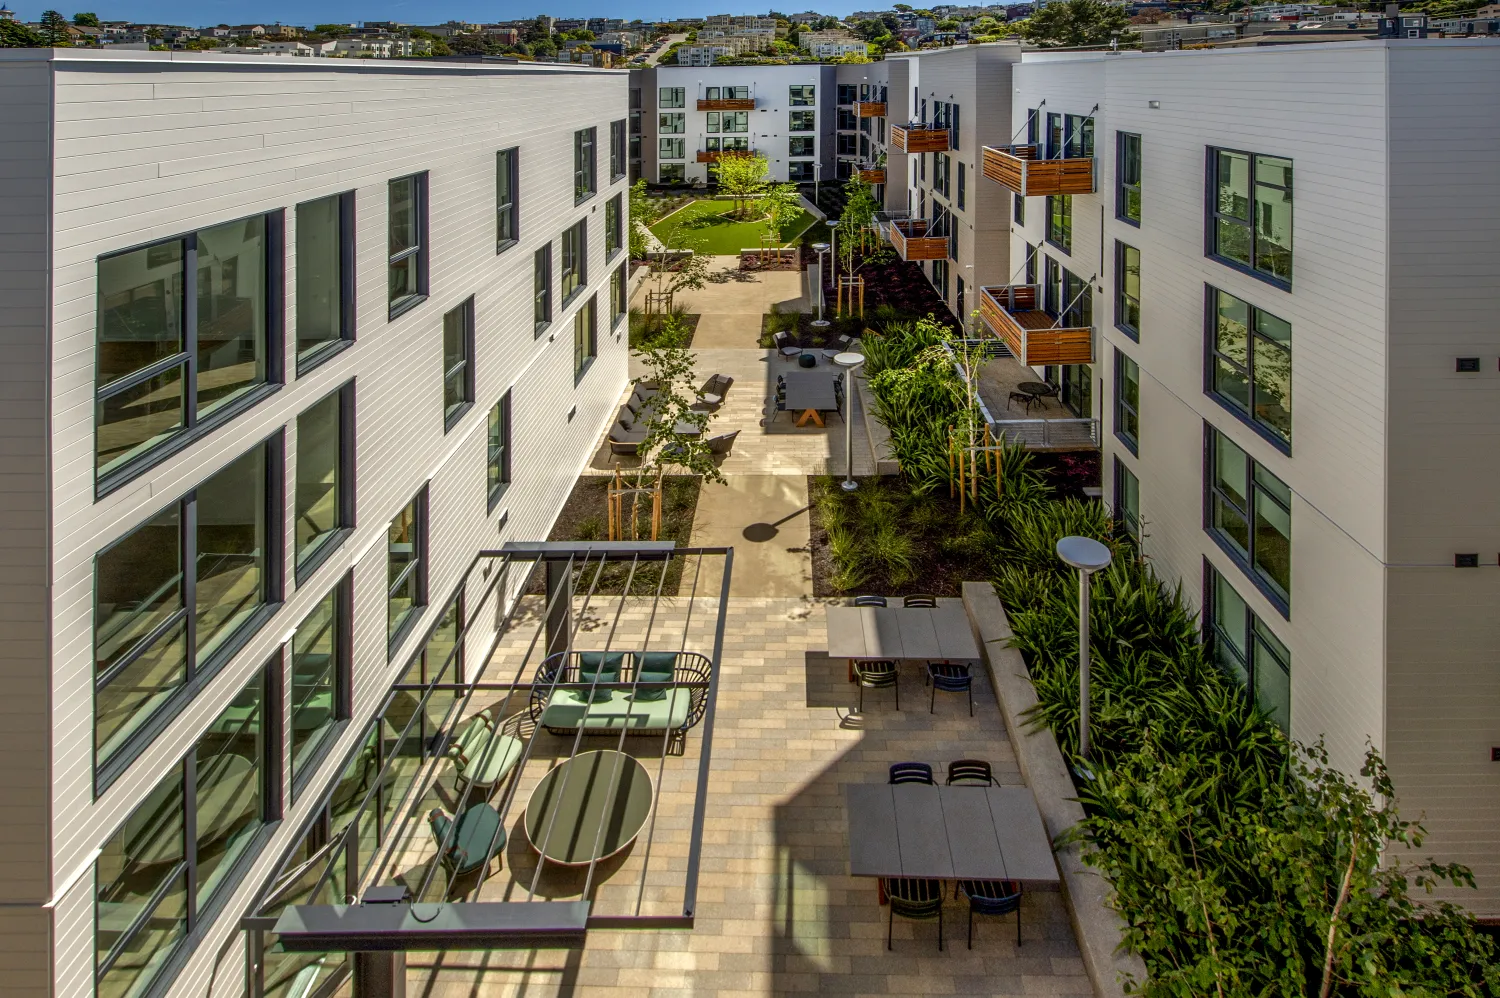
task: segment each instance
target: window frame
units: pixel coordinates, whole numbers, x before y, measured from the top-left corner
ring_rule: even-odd
[[[1071,257],[1073,219],[1072,212],[1072,195],[1047,195],[1044,232],[1044,241]],[[1063,220],[1061,227],[1054,229],[1055,221],[1060,216]],[[1054,205],[1061,205],[1066,209],[1060,212],[1054,210]]]
[[[1274,608],[1286,619],[1290,619],[1291,506],[1258,481],[1257,469],[1262,470],[1291,495],[1290,486],[1250,455],[1248,451],[1205,420],[1204,427],[1203,529],[1227,557],[1234,562]],[[1280,583],[1273,580],[1258,564],[1257,552],[1258,548],[1256,523],[1259,500],[1262,494],[1282,509],[1288,522],[1287,555],[1288,586],[1285,593],[1280,591]],[[1241,507],[1219,487],[1217,472],[1219,440],[1226,441],[1244,454],[1246,481],[1237,485],[1243,492],[1245,505]],[[1242,552],[1224,529],[1215,525],[1216,504],[1222,502],[1244,521],[1248,548]]]
[[[292,631],[292,635],[286,643],[290,651],[285,655],[286,723],[286,764],[289,775],[288,789],[291,800],[295,803],[321,767],[352,717],[353,663],[353,572],[352,568],[323,596],[316,600]],[[333,615],[331,640],[333,645],[333,714],[330,725],[319,735],[303,765],[298,768],[291,745],[296,705],[290,701],[295,689],[294,672],[296,665],[295,634],[322,602],[332,599]]]
[[[956,204],[958,211],[966,210],[966,198],[967,194],[966,187],[967,173],[966,164],[960,160],[957,165],[957,191]]]
[[[562,236],[562,253],[558,287],[561,298],[561,308],[565,309],[587,289],[587,217],[579,220],[564,230]],[[577,241],[571,253],[572,266],[570,268],[570,237]],[[568,284],[571,278],[576,281],[570,290]]]
[[[429,295],[429,227],[428,172],[424,171],[387,180],[387,261],[388,321],[392,321],[426,301]],[[393,255],[389,251],[389,233],[392,217],[389,210],[391,189],[394,185],[409,180],[413,181],[413,196],[416,206],[416,244]],[[394,264],[408,259],[414,259],[418,291],[397,299],[390,299],[389,276]]]
[[[1295,164],[1294,158],[1225,147],[1206,146],[1205,256],[1227,267],[1288,292],[1292,290],[1295,273],[1294,227],[1295,223],[1294,184],[1284,187],[1273,184],[1263,184],[1257,179],[1258,161],[1262,159],[1283,160],[1289,164]],[[1288,276],[1284,278],[1256,267],[1260,243],[1257,218],[1258,192],[1262,186],[1286,192],[1289,203],[1288,246]],[[1217,194],[1219,186],[1219,154],[1246,156],[1249,188],[1247,203],[1248,219],[1243,220],[1219,211]],[[1218,243],[1219,221],[1244,228],[1248,236],[1249,262],[1243,262],[1220,253]]]
[[[1115,215],[1116,219],[1138,228],[1140,227],[1142,210],[1141,197],[1143,173],[1142,150],[1142,136],[1138,133],[1116,131],[1116,198]],[[1129,194],[1134,191],[1138,214],[1134,218],[1128,213]],[[1128,180],[1131,171],[1128,167],[1132,160],[1129,152],[1133,139],[1135,183]]]
[[[96,298],[95,310],[91,459],[95,502],[107,497],[279,391],[285,382],[285,215],[282,209],[216,222],[167,239],[154,240],[95,257],[95,276],[102,261],[172,243],[182,244],[181,350],[113,380],[101,390],[99,383],[99,339],[102,310]],[[197,238],[200,232],[255,218],[264,218],[266,235],[265,370],[265,379],[238,397],[201,416],[198,412],[198,331],[196,319],[198,291]],[[102,402],[138,387],[175,369],[181,369],[182,419],[180,427],[153,445],[102,474],[98,464]]]
[[[496,180],[496,255],[519,243],[519,146],[497,151]],[[501,180],[503,176],[508,190],[509,201],[501,201]],[[506,237],[507,221],[510,235]]]
[[[658,87],[658,108],[677,109],[684,109],[686,105],[686,87]]]
[[[622,118],[610,122],[610,184],[615,183],[625,176],[628,159],[627,154],[627,118]]]
[[[296,585],[300,587],[345,541],[353,532],[356,523],[355,480],[356,461],[355,456],[356,437],[354,424],[356,408],[355,401],[356,381],[352,379],[297,414],[297,420],[332,395],[338,395],[339,431],[339,452],[337,464],[336,501],[338,524],[334,530],[317,541],[303,552],[297,551],[294,530],[293,572]],[[300,467],[293,467],[293,481],[297,482]],[[301,514],[294,497],[294,517]]]
[[[90,757],[94,800],[99,799],[185,707],[193,701],[281,608],[284,598],[284,502],[285,436],[281,429],[238,454],[179,497],[138,520],[134,527],[95,552],[92,562],[91,589],[92,622],[90,627],[91,677]],[[264,518],[264,568],[261,586],[261,604],[200,660],[197,649],[196,570],[198,547],[196,506],[200,487],[258,449],[263,453],[265,492],[261,514]],[[177,569],[181,586],[179,607],[107,668],[102,676],[98,672],[99,560],[173,506],[177,510],[179,539]],[[177,689],[152,708],[112,754],[101,761],[98,731],[99,693],[171,632],[180,619],[184,651],[183,680]]]
[[[1206,284],[1204,314],[1204,392],[1213,401],[1278,450],[1288,456],[1292,455],[1292,438],[1289,431],[1284,437],[1278,429],[1257,417],[1255,366],[1256,343],[1258,339],[1287,354],[1289,370],[1293,370],[1291,356],[1291,333],[1285,347],[1260,332],[1258,318],[1262,314],[1292,329],[1292,324],[1240,297],[1215,286]],[[1229,297],[1246,308],[1246,361],[1242,364],[1218,350],[1219,295]],[[1249,402],[1249,408],[1241,407],[1237,400],[1219,389],[1217,382],[1220,360],[1244,373]],[[1292,411],[1288,406],[1288,423]]]
[[[1116,346],[1114,350],[1114,388],[1113,433],[1134,456],[1138,456],[1140,424],[1139,404],[1140,388],[1140,370],[1138,364]],[[1127,380],[1134,383],[1136,400],[1133,404],[1127,401],[1125,389]],[[1131,432],[1125,428],[1127,416],[1133,418],[1135,431]],[[1133,378],[1126,378],[1127,365],[1135,370]]]
[[[597,293],[587,299],[574,315],[574,357],[573,370],[575,387],[582,381],[594,364],[598,353]]]
[[[1208,559],[1203,558],[1203,589],[1200,634],[1208,659],[1241,685],[1249,702],[1269,715],[1290,735],[1291,679],[1290,650],[1273,632],[1232,584]],[[1260,686],[1261,646],[1264,642],[1270,665],[1278,666],[1285,678],[1288,710],[1284,725],[1277,717],[1275,711],[1267,710],[1259,698]],[[1240,651],[1226,632],[1227,626],[1222,620],[1216,583],[1221,579],[1243,605],[1245,617],[1241,639],[1244,651]],[[1235,662],[1241,674],[1234,674],[1220,662],[1220,655],[1226,655]]]
[[[597,127],[592,126],[574,131],[574,158],[573,181],[575,206],[583,203],[595,196],[598,191],[597,150]]]
[[[552,245],[549,241],[534,252],[534,262],[533,300],[534,308],[534,339],[539,337],[552,323],[553,319]],[[544,314],[540,318],[537,314],[539,310]]]
[[[445,434],[451,430],[473,406],[475,397],[475,343],[476,339],[475,298],[471,296],[444,314],[444,334],[441,346],[442,360],[443,422]],[[447,351],[447,320],[457,312],[463,324],[459,344],[463,352],[457,362],[450,363]],[[453,403],[448,400],[448,384],[456,373],[459,377],[460,399]]]
[[[428,592],[429,490],[425,482],[418,492],[397,512],[397,516],[409,509],[413,511],[412,537],[412,557],[395,582],[390,582],[389,525],[395,522],[394,518],[387,521],[387,590],[386,609],[388,644],[388,661],[395,657],[395,653],[419,621],[428,605]],[[393,625],[391,617],[392,594],[415,574],[415,597],[400,622]]]
[[[492,513],[511,482],[513,447],[513,430],[512,389],[508,389],[490,410],[487,425],[486,452],[486,476],[487,514]],[[495,430],[497,422],[500,430],[498,446],[495,440]]]
[[[615,269],[610,277],[611,295],[611,315],[610,326],[612,330],[618,328],[620,321],[628,315],[629,311],[628,296],[628,267],[623,263]]]
[[[789,88],[788,107],[816,107],[816,84],[790,84]]]
[[[1140,342],[1139,318],[1141,310],[1140,275],[1141,263],[1140,250],[1119,240],[1115,240],[1115,269],[1114,326],[1135,342]],[[1137,292],[1135,296],[1128,295],[1126,288],[1126,256],[1131,252],[1135,253]],[[1132,302],[1137,319],[1135,324],[1131,324],[1126,317]]]
[[[1113,506],[1112,513],[1116,522],[1124,527],[1125,532],[1139,548],[1142,541],[1139,503],[1140,497],[1139,478],[1118,455],[1113,455],[1114,476],[1113,481]],[[1135,508],[1131,509],[1125,486],[1126,480],[1134,482]]]
[[[618,194],[606,201],[604,222],[605,238],[605,258],[608,263],[623,250],[623,232],[622,217],[624,208],[623,195]]]
[[[817,130],[815,110],[797,110],[788,112],[788,133],[813,133]]]
[[[339,339],[326,341],[305,351],[297,350],[294,359],[294,377],[301,378],[355,342],[357,317],[356,298],[355,212],[355,192],[348,191],[299,203],[293,207],[294,216],[304,207],[335,197],[339,198],[340,317],[341,329]],[[294,302],[293,315],[293,343],[297,342],[295,307]],[[299,275],[296,284],[299,300],[303,283]],[[300,219],[296,224],[294,239],[301,235]]]
[[[1026,223],[1026,199],[1019,192],[1012,195],[1012,207],[1014,224],[1020,227],[1024,227]]]
[[[261,796],[259,826],[223,870],[218,884],[206,898],[199,899],[199,843],[197,839],[198,749],[224,711],[219,711],[176,761],[163,779],[157,781],[134,808],[121,819],[106,838],[106,844],[121,834],[143,806],[149,804],[161,789],[175,779],[180,806],[182,859],[179,868],[168,873],[136,916],[101,961],[99,944],[100,856],[89,863],[94,887],[90,905],[93,988],[97,991],[102,978],[131,946],[134,937],[149,926],[153,916],[172,893],[171,885],[181,877],[183,904],[183,934],[167,946],[168,952],[155,969],[136,986],[137,994],[158,996],[166,991],[227,907],[233,893],[263,852],[283,815],[280,774],[283,763],[281,710],[284,692],[279,668],[281,656],[278,651],[269,662],[258,669],[225,709],[253,685],[259,685],[261,724],[258,746]]]

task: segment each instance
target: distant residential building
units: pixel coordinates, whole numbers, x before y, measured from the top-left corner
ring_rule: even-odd
[[[863,56],[868,51],[866,42],[846,31],[811,31],[799,33],[799,46],[805,50],[814,58],[821,60],[834,60],[850,54]]]

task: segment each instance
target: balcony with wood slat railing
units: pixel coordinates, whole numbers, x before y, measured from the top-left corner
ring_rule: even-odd
[[[699,150],[696,154],[696,162],[701,163],[719,163],[723,158],[742,157],[749,157],[755,154],[753,149],[727,149],[725,150]]]
[[[1038,148],[1033,145],[1013,145],[1000,147],[985,146],[982,150],[982,173],[1018,195],[1027,196],[1089,194],[1095,191],[1094,158],[1037,159]]]
[[[874,168],[870,169],[862,169],[858,171],[858,176],[861,181],[873,184],[884,184],[886,181],[886,172],[884,168]]]
[[[756,99],[752,98],[707,99],[701,98],[697,99],[696,105],[697,111],[727,111],[754,110],[756,106]]]
[[[900,258],[907,261],[944,260],[948,258],[948,237],[946,233],[934,231],[936,227],[929,219],[891,219],[888,226],[888,238]]]
[[[991,332],[1004,343],[1021,363],[1028,366],[1047,365],[1089,364],[1094,362],[1092,351],[1093,331],[1091,327],[1060,327],[1054,316],[1041,308],[1041,290],[1039,284],[982,287],[979,302],[981,319]]]
[[[854,104],[856,117],[866,118],[883,117],[887,116],[887,103],[883,101],[859,101]]]
[[[890,130],[891,138],[890,147],[898,152],[904,153],[947,152],[950,147],[950,138],[948,129],[935,127],[919,123],[911,123],[903,125],[892,125]]]

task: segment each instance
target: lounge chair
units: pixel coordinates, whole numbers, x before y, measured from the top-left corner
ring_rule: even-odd
[[[582,728],[584,734],[617,735],[623,730],[630,735],[670,735],[673,749],[681,749],[688,731],[705,715],[710,663],[706,657],[693,652],[589,652],[555,653],[542,662],[534,678],[528,710],[533,721],[553,734],[570,735]]]
[[[720,408],[727,397],[728,388],[735,382],[732,377],[720,374],[715,374],[705,381],[697,394],[697,401],[691,406],[695,410],[700,411],[715,412]]]
[[[830,359],[841,353],[849,351],[852,345],[853,340],[851,336],[844,334],[835,339],[830,347],[824,349],[822,352],[825,357]]]
[[[491,805],[480,802],[472,805],[458,817],[456,830],[453,820],[440,809],[435,808],[429,814],[429,825],[435,840],[441,849],[443,842],[449,843],[441,856],[442,863],[451,880],[483,869],[491,855],[493,842],[493,856],[500,856],[506,841],[506,836],[499,815]]]
[[[446,753],[454,762],[456,775],[460,784],[468,784],[487,795],[493,792],[512,770],[522,754],[524,746],[519,736],[519,723],[523,715],[518,713],[498,724],[489,709],[471,717],[459,734],[447,747]]]
[[[708,438],[707,443],[710,453],[721,455],[728,455],[740,431],[736,430],[728,433]]]
[[[647,436],[647,431],[642,429],[627,428],[617,421],[611,429],[607,438],[610,450],[613,454],[628,455],[638,455],[640,446],[645,440]]]
[[[802,353],[802,348],[794,343],[793,337],[788,333],[783,331],[775,334],[773,338],[776,347],[782,356],[788,358],[794,357]]]

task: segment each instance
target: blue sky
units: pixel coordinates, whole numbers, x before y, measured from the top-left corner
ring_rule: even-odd
[[[478,22],[530,17],[545,12],[560,17],[595,16],[652,19],[669,19],[679,16],[701,16],[705,13],[765,13],[767,6],[751,7],[735,3],[706,5],[699,0],[643,0],[633,3],[581,0],[528,0],[524,3],[475,2],[463,0],[313,0],[309,3],[284,0],[132,0],[122,3],[106,0],[72,0],[77,6],[56,7],[69,18],[78,10],[92,10],[104,20],[127,20],[152,23],[174,23],[198,26],[221,23],[271,23],[306,24],[386,20],[432,24],[454,19]],[[23,20],[36,21],[42,10],[52,8],[53,4],[4,0]],[[856,9],[871,9],[885,4],[869,3],[861,5],[846,1],[818,4],[815,10],[840,16]],[[805,0],[802,6],[776,8],[789,13],[809,9]]]

